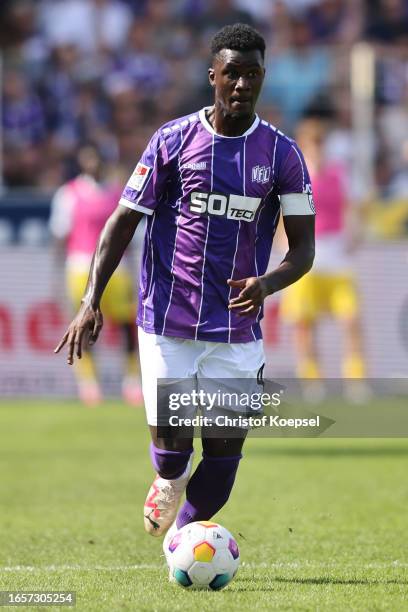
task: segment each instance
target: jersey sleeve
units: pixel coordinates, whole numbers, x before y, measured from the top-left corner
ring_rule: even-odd
[[[168,178],[168,156],[165,142],[159,131],[154,134],[136,167],[129,179],[122,193],[120,200],[120,204],[141,212],[152,215],[162,195],[165,184]]]
[[[300,150],[294,142],[290,147],[289,151],[281,166],[279,174],[279,192],[282,212],[283,216],[290,215],[315,215],[315,208],[313,200],[311,183],[307,167],[303,156]]]

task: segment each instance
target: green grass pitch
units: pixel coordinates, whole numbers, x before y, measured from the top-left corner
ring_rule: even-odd
[[[408,610],[408,440],[254,439],[248,441],[233,495],[216,518],[236,536],[240,547],[242,564],[235,581],[224,592],[190,592],[168,583],[160,540],[149,537],[143,532],[142,505],[153,475],[148,456],[148,438],[143,411],[112,402],[95,409],[86,409],[74,402],[16,402],[0,403],[0,590],[74,590],[77,594],[77,611],[157,611],[197,609],[201,611],[308,610],[322,611],[331,610]]]

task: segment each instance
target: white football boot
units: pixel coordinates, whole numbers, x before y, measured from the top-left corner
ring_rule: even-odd
[[[161,536],[166,532],[175,520],[181,498],[186,488],[191,472],[193,460],[193,454],[192,452],[184,473],[179,478],[171,480],[164,479],[157,475],[150,488],[144,506],[144,522],[145,530],[150,534],[154,536]]]

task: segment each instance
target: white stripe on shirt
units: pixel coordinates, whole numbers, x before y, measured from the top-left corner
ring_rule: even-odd
[[[203,255],[203,261],[201,283],[201,294],[199,310],[198,321],[196,325],[195,340],[197,340],[198,334],[198,330],[200,323],[201,313],[203,300],[204,290],[204,276],[206,255],[206,251],[209,233],[210,221],[210,215],[208,215],[208,219],[206,236]],[[210,193],[212,193],[213,187],[213,170],[214,152],[215,136],[215,132],[212,136],[212,142],[211,165],[211,172]]]
[[[181,195],[178,201],[178,216],[176,220],[176,230],[175,239],[172,257],[171,269],[172,281],[171,288],[168,305],[166,309],[164,317],[162,330],[161,334],[164,335],[167,315],[171,304],[175,280],[174,269],[174,264],[175,256],[177,248],[177,238],[179,230],[179,223],[181,216],[181,203],[184,193],[182,175],[182,170],[180,160],[180,154],[183,143],[183,132],[181,129],[180,134],[180,146],[178,152],[178,167],[181,185]]]

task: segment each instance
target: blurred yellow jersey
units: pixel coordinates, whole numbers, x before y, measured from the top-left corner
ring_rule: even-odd
[[[295,283],[283,291],[281,303],[281,314],[283,319],[292,323],[307,321],[312,322],[326,314],[339,319],[351,319],[356,315],[358,308],[358,300],[354,281],[352,275],[347,273],[339,273],[317,272],[311,271]]]
[[[104,315],[115,323],[120,324],[134,322],[136,315],[136,306],[133,294],[132,281],[131,275],[124,266],[120,266],[112,276],[103,294],[101,302],[101,309]],[[67,267],[66,278],[68,296],[75,311],[78,309],[86,287],[88,276],[88,270],[84,270],[80,265],[76,270],[74,264]]]

